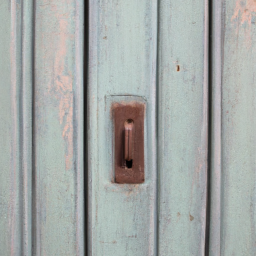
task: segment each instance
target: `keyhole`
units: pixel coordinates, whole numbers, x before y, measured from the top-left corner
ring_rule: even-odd
[[[126,167],[129,169],[133,168],[132,167],[132,165],[133,161],[131,159],[130,161],[126,160]]]
[[[127,119],[124,124],[125,132],[125,143],[124,147],[125,147],[124,153],[125,163],[126,167],[130,169],[132,168],[133,160],[132,162],[133,156],[133,137],[134,123],[132,119]]]

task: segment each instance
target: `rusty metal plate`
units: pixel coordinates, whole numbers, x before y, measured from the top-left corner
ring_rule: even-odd
[[[115,176],[115,183],[121,183],[136,184],[143,183],[145,179],[144,170],[144,124],[145,108],[145,104],[137,102],[131,102],[129,103],[113,103],[112,108],[113,112],[114,132],[114,154]]]

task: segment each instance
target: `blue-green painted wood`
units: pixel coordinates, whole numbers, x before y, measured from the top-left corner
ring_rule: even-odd
[[[207,171],[208,87],[208,1],[197,1],[186,0],[181,2],[172,0],[159,0],[159,24],[158,53],[159,57],[158,68],[158,87],[159,91],[158,104],[158,205],[159,212],[158,245],[158,255],[165,256],[176,255],[204,255],[205,239]]]
[[[99,1],[90,1],[89,20],[89,66],[88,111],[88,159],[89,171],[88,204],[88,255],[129,255],[133,256],[150,255],[156,255],[156,152],[156,52],[157,30],[157,1],[153,0],[108,1],[101,0]],[[146,102],[147,108],[145,122],[145,183],[136,185],[121,185],[113,182],[113,130],[111,116],[111,102],[138,100]]]
[[[84,4],[82,0],[60,0],[52,1],[38,0],[35,6],[35,71],[34,100],[35,104],[34,115],[34,164],[35,182],[33,194],[35,199],[34,204],[34,255],[84,255],[85,242],[84,237],[84,187],[83,152],[83,20]]]
[[[222,37],[223,31],[222,27],[223,13],[222,14],[223,6],[223,0],[212,1],[212,34],[211,38],[212,42],[211,54],[212,58],[211,59],[212,63],[211,68],[211,96],[212,100],[211,113],[211,145],[208,145],[211,147],[210,164],[211,162],[210,171],[210,191],[209,198],[210,202],[209,207],[210,207],[209,216],[210,223],[209,228],[209,255],[218,256],[222,254],[220,250],[222,241],[221,240],[221,193],[222,163],[222,148],[221,135],[222,129],[221,116],[221,93],[222,71]]]
[[[0,241],[0,255],[31,255],[31,234],[32,209],[31,205],[32,171],[32,48],[32,5],[33,1],[29,0],[19,1],[11,0],[13,1],[1,1],[0,8],[1,23],[0,28],[1,41],[0,50],[0,114],[0,161],[1,165],[0,180],[0,228],[1,232]]]
[[[219,249],[215,254],[213,246],[211,251],[211,255],[256,255],[256,246],[255,242],[256,234],[255,217],[256,219],[255,189],[256,185],[255,174],[255,170],[256,164],[255,160],[256,152],[255,144],[256,138],[256,122],[255,118],[256,104],[255,98],[256,92],[255,80],[256,70],[255,66],[256,56],[256,29],[255,25],[256,17],[256,2],[252,0],[230,0],[228,1],[219,1],[219,6],[216,6],[214,20],[217,28],[222,30],[221,39],[221,44],[215,45],[221,53],[216,56],[216,62],[221,62],[219,67],[214,66],[215,69],[221,68],[221,95],[219,92],[220,103],[214,109],[221,117],[221,131],[218,140],[221,140],[220,156],[221,158],[221,170],[219,179],[213,182],[219,182],[220,192],[219,202],[220,206],[218,215],[220,216],[220,226],[212,226],[212,236],[216,236],[220,240]],[[220,83],[213,83],[214,89],[220,88]],[[213,160],[218,162],[218,156]],[[217,13],[221,11],[221,16]],[[219,109],[221,104],[221,111],[217,110]]]

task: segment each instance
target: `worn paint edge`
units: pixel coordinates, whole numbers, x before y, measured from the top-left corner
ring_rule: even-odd
[[[85,253],[85,235],[84,220],[85,216],[84,197],[84,136],[83,132],[84,124],[84,109],[83,74],[84,73],[83,66],[83,60],[84,55],[83,51],[84,47],[84,1],[80,0],[76,0],[76,9],[75,32],[75,75],[75,87],[74,98],[75,96],[74,105],[74,124],[76,128],[74,142],[75,143],[74,148],[76,152],[75,171],[76,169],[76,236],[76,255],[83,256]]]
[[[221,175],[222,171],[221,164],[221,103],[222,94],[221,92],[222,84],[222,0],[217,0],[212,2],[212,52],[211,50],[212,58],[212,68],[211,72],[212,82],[211,80],[212,86],[212,127],[211,142],[212,140],[211,151],[211,170],[210,175],[211,185],[210,210],[209,251],[209,256],[219,256],[221,248],[220,244],[221,242],[221,196]]]

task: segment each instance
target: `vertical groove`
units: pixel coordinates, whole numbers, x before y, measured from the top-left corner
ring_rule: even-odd
[[[153,255],[158,255],[158,139],[157,141],[158,135],[158,30],[158,20],[159,14],[158,16],[159,6],[159,0],[157,0],[154,4],[154,1],[151,3],[156,5],[155,8],[152,8],[154,11],[152,19],[153,21],[152,26],[152,30],[156,33],[152,32],[156,37],[155,42],[153,62],[152,67],[153,65],[152,72],[154,72],[152,76],[154,80],[153,84],[155,92],[155,93],[151,96],[155,98],[152,101],[153,108],[154,110],[154,114],[152,120],[152,125],[154,128],[155,137],[153,137],[153,143],[155,155],[155,159],[153,162],[155,166],[154,165],[154,170],[152,179],[154,183],[154,191],[155,189],[154,196],[154,211],[152,211],[154,215],[153,220],[154,218],[154,237],[153,239],[154,243],[152,251]]]
[[[159,106],[160,94],[159,89],[160,91],[159,84],[159,53],[160,49],[159,45],[160,35],[160,8],[161,0],[158,0],[157,3],[157,37],[156,41],[157,45],[156,68],[156,131],[157,145],[156,156],[157,154],[156,161],[157,170],[156,181],[156,222],[157,220],[156,227],[156,245],[155,256],[160,255],[159,252],[159,220],[160,206],[159,204],[160,192],[158,189],[160,186],[159,181],[160,183],[159,161],[158,157],[159,153],[159,142],[158,138],[159,132],[159,122],[158,122],[160,115]]]
[[[211,102],[212,106],[211,113],[211,125],[212,129],[211,140],[211,167],[210,177],[211,185],[210,201],[211,205],[210,207],[209,230],[209,255],[214,256],[219,256],[221,253],[221,245],[220,247],[221,239],[220,234],[221,222],[221,95],[222,73],[221,69],[222,63],[222,41],[222,26],[221,22],[222,16],[222,0],[216,0],[218,1],[213,1],[211,11],[212,9],[212,23],[211,27],[212,31],[211,58],[211,82],[212,98]]]
[[[205,21],[204,28],[205,31],[204,36],[204,87],[203,114],[204,118],[203,119],[203,124],[205,124],[205,128],[206,130],[204,134],[207,137],[202,139],[205,141],[206,156],[206,171],[205,188],[206,192],[205,203],[205,209],[203,213],[205,219],[204,224],[202,231],[204,233],[202,243],[202,255],[205,255],[207,248],[208,232],[207,222],[208,218],[208,205],[209,201],[208,198],[209,174],[209,163],[207,159],[209,160],[209,149],[210,141],[209,139],[211,134],[210,125],[210,88],[209,83],[210,79],[210,66],[209,62],[210,56],[210,42],[209,38],[210,34],[210,4],[209,0],[205,0],[204,3],[205,7],[204,12],[204,23]]]
[[[89,0],[85,0],[84,3],[84,59],[84,77],[83,75],[84,81],[84,95],[83,93],[84,99],[84,130],[83,128],[84,134],[84,200],[85,210],[84,233],[85,251],[85,255],[88,256],[88,249],[87,251],[88,243],[87,229],[88,221],[88,136],[87,132],[88,126],[87,103],[88,103],[87,95],[89,95],[88,88],[88,61],[89,51],[88,47],[89,43]]]
[[[27,187],[25,187],[25,181],[27,174],[25,167],[26,161],[27,161],[26,156],[26,142],[25,131],[24,127],[25,119],[24,121],[26,108],[24,105],[26,102],[25,90],[24,85],[25,85],[24,80],[24,69],[25,71],[24,62],[24,38],[25,34],[24,21],[24,1],[22,0],[20,3],[21,16],[20,19],[20,32],[21,30],[20,38],[21,36],[20,43],[20,67],[21,71],[20,76],[20,81],[21,83],[19,95],[19,122],[20,120],[19,126],[19,130],[20,142],[19,147],[21,166],[20,173],[21,171],[20,180],[22,185],[20,188],[20,215],[22,216],[21,223],[21,250],[24,256],[25,255],[27,238],[27,231],[26,233],[27,225],[27,211],[26,207],[27,199],[26,197]]]
[[[77,0],[76,3],[76,11],[75,48],[75,84],[74,107],[74,111],[73,120],[75,129],[74,136],[74,148],[76,152],[75,156],[77,160],[74,167],[76,175],[76,235],[76,254],[80,256],[84,256],[84,243],[85,245],[84,236],[84,166],[83,159],[84,161],[83,146],[84,142],[83,135],[84,120],[83,111],[83,35],[84,31],[83,27],[84,21],[83,15],[84,15],[83,1]]]
[[[208,117],[209,115],[208,122],[208,158],[207,179],[207,195],[206,216],[206,228],[205,247],[205,255],[208,256],[209,254],[209,250],[210,228],[210,223],[211,201],[211,156],[212,134],[212,120],[211,116],[212,110],[212,71],[211,73],[212,67],[212,55],[211,57],[212,42],[211,37],[212,39],[212,3],[213,2],[209,1],[208,9],[209,17],[209,40],[208,57],[209,55],[208,61],[209,69],[208,76],[209,80],[208,85],[208,97],[209,101],[208,106]]]
[[[98,8],[98,2],[92,0],[88,0],[89,2],[89,9],[88,22],[89,26],[88,49],[88,73],[87,106],[87,124],[88,122],[87,131],[87,138],[90,138],[87,143],[89,149],[93,149],[93,143],[95,143],[98,132],[98,123],[96,118],[92,118],[97,111],[97,102],[89,96],[94,95],[97,100],[98,94],[98,86],[97,82],[98,77],[97,72],[97,63],[98,59],[97,52],[97,34]],[[98,151],[91,152],[90,153],[88,149],[88,183],[87,190],[88,190],[87,197],[88,214],[87,233],[87,255],[94,255],[98,252],[93,251],[92,245],[93,237],[94,239],[92,223],[93,221],[92,206],[93,197],[92,186],[92,172],[93,168],[98,169]],[[95,86],[91,86],[93,83]],[[92,127],[94,129],[92,132]]]
[[[32,192],[32,71],[32,29],[33,25],[32,18],[33,13],[32,10],[32,0],[22,0],[22,18],[21,22],[22,26],[22,45],[21,49],[22,55],[22,98],[21,102],[22,116],[21,132],[22,142],[22,146],[21,150],[22,156],[23,189],[23,204],[22,202],[23,210],[23,254],[28,256],[32,254],[32,241],[31,243],[32,236],[31,231],[32,223],[32,204],[31,200]]]
[[[14,0],[11,3],[11,68],[12,90],[12,132],[13,136],[12,145],[11,194],[11,232],[11,255],[31,255],[31,220],[32,216],[31,211],[31,173],[32,135],[31,118],[32,91],[31,66],[32,58],[31,53],[32,49],[31,30],[32,22],[31,17],[32,13],[31,6],[31,0],[25,0],[18,2]]]
[[[35,120],[36,122],[35,113],[35,101],[36,79],[36,72],[35,65],[36,51],[35,46],[36,24],[36,0],[32,0],[33,4],[32,11],[32,22],[33,26],[32,31],[32,81],[32,149],[33,147],[32,154],[32,229],[32,255],[34,255],[39,256],[38,249],[39,249],[38,242],[39,242],[37,228],[38,228],[37,223],[38,223],[37,214],[37,202],[36,197],[37,199],[36,167],[36,143],[35,138],[36,140],[35,133],[36,125]]]

